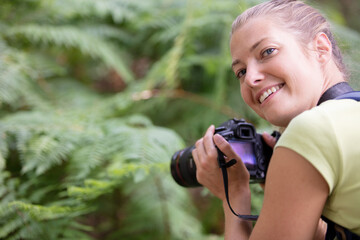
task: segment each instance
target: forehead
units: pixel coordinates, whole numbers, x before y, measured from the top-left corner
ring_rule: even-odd
[[[230,43],[230,49],[233,56],[237,52],[242,52],[243,54],[250,51],[254,46],[257,43],[262,40],[267,40],[267,39],[275,41],[285,42],[293,38],[292,34],[287,31],[279,24],[274,21],[274,19],[267,17],[262,17],[258,18],[251,19],[233,33]]]

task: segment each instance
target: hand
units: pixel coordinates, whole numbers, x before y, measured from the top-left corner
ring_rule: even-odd
[[[247,239],[251,232],[252,227],[251,222],[240,220],[231,212],[227,204],[224,187],[222,172],[218,164],[217,158],[218,154],[215,144],[225,156],[225,160],[235,159],[237,163],[227,169],[228,175],[228,188],[231,205],[235,212],[242,214],[251,214],[251,201],[249,183],[250,176],[248,171],[238,155],[233,150],[228,142],[223,137],[217,134],[214,136],[215,126],[210,126],[203,138],[199,139],[195,144],[195,148],[192,153],[197,169],[197,181],[206,187],[216,196],[222,200],[225,217],[225,239],[230,238],[227,236],[234,236]]]
[[[319,221],[317,229],[314,236],[313,240],[321,240],[325,239],[327,228],[327,223],[322,220],[323,219],[319,219]]]
[[[275,145],[277,140],[275,140],[277,139],[269,134],[270,133],[264,132],[262,135],[263,138],[266,144],[272,148],[274,148]],[[265,184],[263,183],[258,184],[260,185],[263,190],[264,190],[265,186]]]
[[[266,144],[272,148],[274,148],[275,145],[277,140],[275,140],[277,139],[269,134],[270,133],[264,132],[262,135],[263,138]]]
[[[202,185],[206,187],[216,196],[222,200],[226,200],[225,195],[223,179],[221,170],[219,167],[217,158],[218,154],[215,145],[222,151],[228,160],[234,159],[238,162],[233,166],[227,169],[228,173],[228,178],[230,197],[236,197],[235,195],[244,192],[249,193],[249,173],[241,159],[233,150],[228,142],[223,137],[218,134],[214,135],[215,128],[212,124],[205,133],[204,137],[198,140],[195,145],[196,147],[192,153],[197,169],[197,179]]]
[[[217,158],[217,151],[213,141],[213,137],[215,128],[212,124],[207,130],[203,138],[199,139],[195,144],[195,148],[192,152],[193,157],[197,168],[196,172],[196,176],[199,183],[206,187],[216,196],[222,200],[223,190],[222,178],[221,171],[218,165]]]

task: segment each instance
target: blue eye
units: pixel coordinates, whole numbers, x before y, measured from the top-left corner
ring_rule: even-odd
[[[239,79],[245,75],[246,73],[246,69],[242,69],[239,71],[238,72],[236,75],[238,79]]]
[[[262,56],[265,57],[271,54],[275,51],[275,48],[268,48],[270,49],[266,49],[263,53]]]

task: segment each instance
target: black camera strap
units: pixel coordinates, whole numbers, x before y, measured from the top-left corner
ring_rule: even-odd
[[[229,198],[228,183],[228,178],[227,169],[237,163],[238,162],[234,159],[229,160],[231,161],[226,162],[224,156],[224,155],[217,147],[218,155],[218,159],[219,167],[221,168],[223,177],[224,187],[226,199],[229,207],[232,213],[239,218],[243,220],[251,221],[255,221],[258,219],[258,215],[245,215],[237,214],[233,209],[231,206]]]
[[[345,94],[349,94],[349,93],[354,91],[350,85],[346,82],[340,82],[338,83],[326,90],[320,98],[317,104],[318,105],[328,100],[335,99],[341,99],[338,97],[347,98],[352,98],[348,96]]]

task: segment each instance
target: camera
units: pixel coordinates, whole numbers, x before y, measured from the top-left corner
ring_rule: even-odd
[[[237,119],[233,118],[225,122],[215,129],[215,134],[219,134],[227,140],[233,149],[241,158],[250,174],[250,183],[263,182],[265,181],[266,174],[268,166],[273,150],[264,141],[261,134],[257,134],[254,126],[243,119]],[[173,179],[180,185],[184,187],[197,187],[202,185],[196,180],[196,166],[192,156],[192,151],[195,147],[194,145],[181,150],[180,150],[173,154],[170,166]],[[279,133],[274,131],[271,135],[278,139],[280,135]]]

